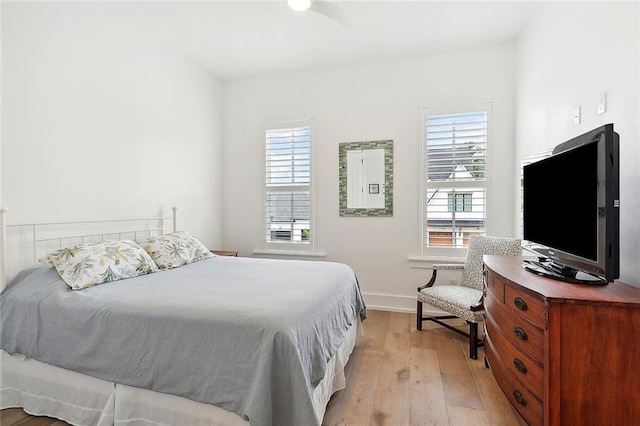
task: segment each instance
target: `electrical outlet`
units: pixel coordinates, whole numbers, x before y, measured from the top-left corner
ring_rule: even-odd
[[[579,125],[581,121],[581,108],[582,107],[578,106],[574,109],[573,120],[574,118],[574,125]]]
[[[599,95],[598,99],[597,110],[597,114],[599,115],[605,112],[606,108],[606,92],[604,92]]]

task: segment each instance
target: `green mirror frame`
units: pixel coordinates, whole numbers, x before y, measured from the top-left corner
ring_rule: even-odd
[[[386,217],[393,216],[393,140],[380,140],[376,141],[351,142],[340,143],[339,148],[339,212],[340,216],[349,216],[364,217],[371,216]],[[347,208],[347,151],[352,150],[365,150],[368,149],[384,149],[385,187],[385,208]]]

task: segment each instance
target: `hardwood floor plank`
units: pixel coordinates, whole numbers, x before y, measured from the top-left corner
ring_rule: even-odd
[[[431,349],[436,350],[438,346],[438,340],[441,338],[437,334],[423,328],[423,331],[412,330],[410,334],[410,341],[411,347],[426,349]]]
[[[394,332],[407,333],[409,332],[414,324],[412,320],[413,317],[404,313],[391,312],[389,316],[389,324],[388,331]]]
[[[21,408],[10,408],[8,409],[0,410],[0,425],[7,426],[69,426],[69,424],[63,421],[53,418],[41,416],[32,416],[28,414]]]
[[[383,351],[390,320],[390,312],[383,311],[367,310],[368,319],[362,324],[366,324],[365,329],[365,334],[359,343],[359,346],[364,349],[371,349]]]
[[[379,370],[384,357],[384,352],[358,348],[353,354],[349,362],[350,367],[347,372],[347,387],[333,395],[328,405],[322,425],[330,426],[339,425],[365,426],[369,424],[377,385]]]
[[[8,408],[5,410],[0,411],[0,425],[15,425],[20,420],[24,419],[27,414],[20,408]]]
[[[450,406],[448,407],[450,422],[451,425],[463,425],[486,426],[490,426],[485,410],[461,406]]]
[[[21,408],[8,408],[10,409],[0,410],[0,425],[11,424],[16,424],[17,421],[23,419],[26,414]]]
[[[444,328],[429,332],[437,333],[446,338],[438,340],[437,350],[439,355],[440,365],[447,404],[454,406],[462,406],[477,409],[483,409],[483,405],[480,396],[478,388],[472,375],[467,362],[468,358],[468,339]],[[479,360],[473,362],[481,362],[480,358]]]
[[[404,425],[409,423],[410,386],[409,385],[410,369],[409,346],[410,348],[409,336],[407,332],[399,333],[389,331],[386,336],[384,358],[380,368],[377,388],[371,418],[371,424],[376,426],[391,425]]]
[[[478,387],[483,406],[487,415],[489,423],[493,426],[513,426],[518,425],[523,426],[526,424],[522,418],[516,412],[503,395],[502,392],[492,374],[486,374],[491,371],[485,367],[484,361],[484,350],[481,348],[478,355],[479,362],[468,359],[468,365],[471,372]]]
[[[444,390],[440,370],[437,351],[433,349],[410,348],[410,408],[409,425],[420,425],[449,426],[448,414],[445,399]]]

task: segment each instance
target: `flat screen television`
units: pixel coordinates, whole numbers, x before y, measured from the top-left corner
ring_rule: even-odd
[[[532,272],[568,282],[591,284],[606,284],[619,278],[619,136],[614,130],[613,124],[607,124],[562,143],[554,148],[551,156],[524,166],[523,171],[523,248],[537,255],[539,260],[524,261],[522,266]]]

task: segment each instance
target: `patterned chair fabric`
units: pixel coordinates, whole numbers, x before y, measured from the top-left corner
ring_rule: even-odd
[[[503,255],[516,256],[522,253],[521,239],[483,236],[472,236],[470,238],[461,284],[463,286],[473,288],[482,291],[483,287],[483,255]]]
[[[471,306],[476,304],[482,298],[482,291],[467,287],[455,285],[444,285],[442,286],[436,286],[422,290],[418,295],[418,299],[424,303],[445,311],[471,322],[478,323],[484,319],[484,311],[474,312],[470,310]]]
[[[520,239],[510,238],[479,236],[471,236],[469,242],[466,259],[464,265],[454,264],[434,264],[433,269],[433,277],[427,285],[418,288],[417,303],[417,329],[422,331],[422,321],[430,320],[453,330],[470,338],[470,358],[477,359],[477,347],[483,344],[477,338],[477,323],[484,320],[484,311],[481,307],[471,309],[482,299],[483,283],[483,255],[504,255],[517,256],[522,252]],[[470,325],[469,335],[446,324],[444,324],[439,320],[452,318],[451,316],[423,317],[422,310],[422,303],[427,304],[447,312],[456,317],[466,320]],[[438,269],[462,269],[462,278],[461,285],[434,285]]]

